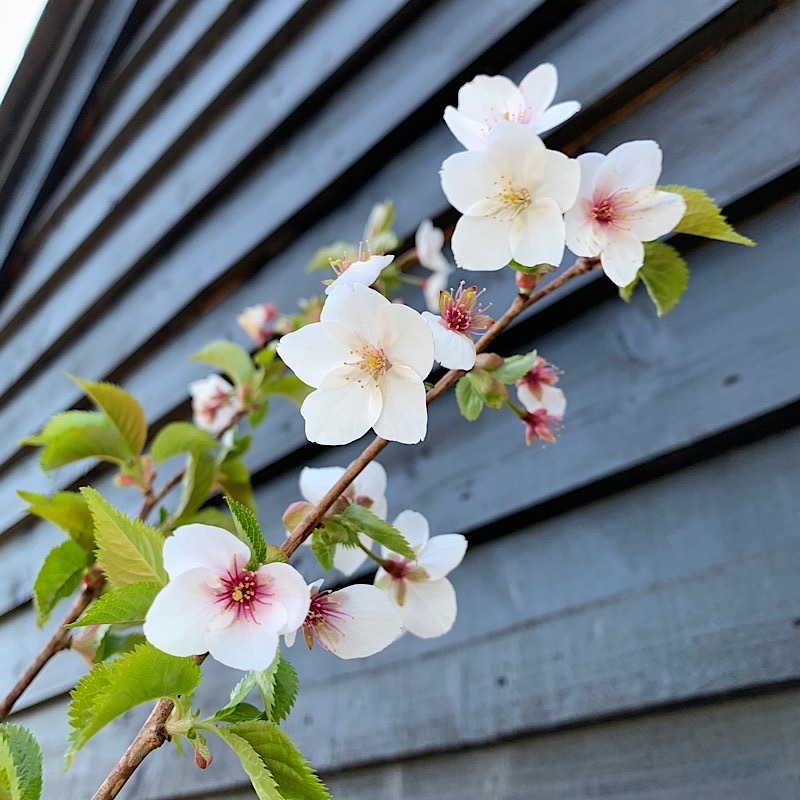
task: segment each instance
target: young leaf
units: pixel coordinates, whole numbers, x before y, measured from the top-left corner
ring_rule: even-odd
[[[93,521],[85,500],[79,492],[62,491],[50,496],[20,490],[16,493],[29,504],[27,512],[49,521],[61,528],[78,544],[86,550],[94,550]]]
[[[252,381],[255,369],[253,362],[249,354],[239,345],[227,340],[214,340],[200,351],[191,357],[191,361],[197,361],[215,367],[227,375],[238,385],[248,384]]]
[[[179,453],[191,453],[215,449],[219,446],[218,440],[210,433],[188,422],[173,422],[161,429],[153,441],[150,451],[154,461],[161,462]]]
[[[230,731],[248,743],[259,756],[275,780],[280,796],[284,798],[302,798],[302,800],[330,800],[330,793],[283,730],[274,723],[262,720],[254,720],[246,722],[235,723],[227,727]]]
[[[248,565],[248,569],[255,569],[266,561],[266,543],[257,519],[253,513],[242,504],[227,496],[226,500],[231,511],[239,538],[249,546],[251,553],[251,559]]]
[[[300,406],[306,398],[313,390],[313,389],[303,382],[293,374],[287,374],[265,383],[264,390],[267,394],[281,395]]]
[[[290,798],[284,798],[278,790],[277,784],[271,773],[260,756],[249,742],[236,734],[235,734],[231,726],[214,726],[210,729],[221,738],[239,758],[243,769],[248,776],[259,800],[290,800]]]
[[[65,765],[70,765],[79,749],[96,733],[114,719],[139,704],[164,697],[190,696],[201,680],[201,669],[191,658],[170,656],[145,643],[116,659],[98,664],[82,679],[71,693],[72,699],[68,713],[71,728],[70,743]]]
[[[316,530],[312,535],[310,549],[319,562],[323,570],[329,571],[333,569],[333,562],[336,548],[336,544],[331,542],[326,538],[321,530]]]
[[[118,589],[112,590],[101,596],[85,611],[77,621],[64,627],[79,627],[98,624],[126,624],[143,622],[146,614],[156,596],[163,586],[158,583],[142,582],[124,586]]]
[[[455,393],[459,409],[462,415],[469,421],[475,421],[480,415],[484,407],[484,403],[469,379],[468,374],[460,378],[456,385],[456,389]]]
[[[148,428],[145,414],[141,406],[133,396],[120,387],[110,383],[100,382],[89,382],[73,376],[74,381],[80,386],[98,408],[102,412],[110,419],[128,446],[133,455],[140,454],[146,441]]]
[[[0,728],[0,797],[7,797],[13,800],[40,800],[42,789],[42,752],[35,738],[29,730],[18,725],[2,724]]]
[[[218,721],[223,721],[231,723],[247,721],[260,718],[262,715],[262,710],[251,704],[242,702],[232,706],[227,706],[214,714],[212,719]]]
[[[417,555],[400,531],[365,507],[353,502],[342,514],[343,518],[353,523],[362,532],[380,544],[392,551],[408,559],[415,560]]]
[[[656,307],[658,316],[662,316],[672,309],[678,302],[688,284],[689,272],[687,264],[675,248],[661,242],[645,242],[645,259],[639,275]]]
[[[213,455],[207,451],[201,451],[190,454],[181,484],[182,488],[180,501],[174,515],[173,527],[177,527],[186,523],[187,519],[193,517],[207,499],[215,480],[217,470],[216,461]]]
[[[108,630],[102,638],[98,646],[93,659],[93,663],[100,663],[114,655],[122,654],[130,652],[138,646],[147,643],[144,635],[140,633],[121,634]]]
[[[293,665],[279,654],[274,683],[274,698],[269,716],[272,721],[276,723],[283,721],[289,714],[295,702],[298,690],[299,680]]]
[[[162,551],[164,539],[160,532],[141,521],[132,519],[112,506],[95,490],[89,487],[85,487],[80,490],[86,499],[95,523],[95,539],[97,543],[97,556],[110,583],[116,588],[142,582],[152,582],[164,585],[168,579],[163,566]]]
[[[738,233],[727,221],[721,210],[712,199],[702,190],[679,185],[659,186],[662,191],[680,194],[686,202],[686,212],[674,231],[728,242],[752,247],[756,244],[750,239]]]
[[[504,364],[496,369],[490,370],[491,375],[502,383],[509,385],[513,384],[529,372],[537,356],[537,351],[535,350],[525,354],[519,354],[504,358]]]
[[[70,596],[78,586],[91,560],[90,554],[70,538],[52,549],[45,559],[35,580],[33,591],[34,603],[37,614],[37,624],[41,627],[47,620],[52,610],[60,600]]]
[[[501,409],[504,405],[508,398],[508,393],[505,385],[486,370],[484,369],[475,368],[465,376],[469,380],[477,394],[484,403],[494,409]]]

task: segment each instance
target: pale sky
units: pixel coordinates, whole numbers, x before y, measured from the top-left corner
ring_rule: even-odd
[[[0,0],[0,101],[4,95],[12,78],[47,0]]]

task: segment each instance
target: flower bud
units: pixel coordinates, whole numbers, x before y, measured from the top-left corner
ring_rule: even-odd
[[[286,530],[291,532],[299,525],[309,512],[313,510],[313,505],[304,501],[297,501],[290,504],[285,511],[282,518],[283,524]]]
[[[538,285],[539,277],[537,274],[529,274],[517,271],[515,274],[515,281],[520,293],[528,294]]]
[[[502,366],[504,363],[503,357],[495,353],[481,353],[476,357],[475,368],[490,370],[496,369]]]

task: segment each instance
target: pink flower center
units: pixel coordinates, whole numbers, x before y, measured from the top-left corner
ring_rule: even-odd
[[[593,199],[590,212],[593,219],[599,224],[605,227],[614,227],[621,220],[625,219],[623,204],[615,194],[609,195],[596,195]]]
[[[412,570],[412,563],[406,559],[399,559],[392,558],[384,560],[383,569],[395,580],[401,580],[406,578]]]
[[[534,362],[532,367],[527,374],[517,381],[517,386],[525,385],[529,387],[532,392],[538,396],[541,396],[541,390],[544,385],[554,385],[559,381],[557,368],[541,357],[537,357]]]
[[[233,611],[237,622],[244,618],[256,623],[255,608],[257,604],[265,604],[272,594],[264,584],[260,583],[257,573],[239,567],[235,556],[232,566],[220,579],[222,586],[217,592],[216,602],[224,605],[225,611]]]
[[[489,327],[493,321],[484,313],[489,307],[477,306],[477,300],[484,290],[478,291],[476,286],[466,288],[463,280],[455,292],[441,291],[439,304],[443,322],[449,330],[463,334],[479,332]]]
[[[526,440],[529,445],[535,437],[536,438],[552,443],[556,442],[556,432],[560,419],[550,415],[545,409],[539,409],[527,413],[523,420],[526,426]]]
[[[315,640],[328,650],[335,644],[337,637],[343,636],[343,631],[340,626],[343,620],[351,619],[352,615],[346,613],[339,608],[339,599],[334,597],[330,591],[319,592],[312,592],[309,610],[303,625],[303,631],[306,642],[310,648]]]
[[[356,360],[352,362],[345,362],[345,365],[358,367],[365,376],[377,385],[379,378],[386,374],[392,365],[384,350],[370,344],[366,344],[357,350],[351,350],[350,355],[355,356]],[[359,377],[355,381],[364,388],[363,378]],[[345,378],[350,381],[350,376]]]

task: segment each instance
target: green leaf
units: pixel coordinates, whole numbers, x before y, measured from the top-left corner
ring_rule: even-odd
[[[235,524],[231,516],[214,507],[206,507],[201,509],[191,517],[185,520],[183,524],[192,524],[196,523],[210,525],[222,528],[236,535],[237,531]]]
[[[485,404],[469,379],[468,374],[460,378],[456,385],[455,393],[459,409],[462,415],[469,421],[475,421],[480,415]]]
[[[85,500],[79,492],[62,491],[50,496],[20,490],[16,493],[29,504],[27,512],[49,521],[61,528],[78,544],[86,550],[94,549],[93,524],[92,517]]]
[[[322,531],[316,530],[312,535],[310,549],[321,565],[322,569],[328,571],[333,569],[336,544],[324,538]]]
[[[496,409],[501,409],[505,404],[508,398],[508,393],[505,385],[484,369],[475,368],[465,376],[471,383],[475,391],[483,402],[490,407]]]
[[[90,382],[71,376],[74,381],[80,386],[98,408],[102,412],[110,419],[121,435],[133,455],[140,454],[146,441],[148,428],[146,416],[139,402],[129,393],[114,384],[103,382]]]
[[[657,307],[658,316],[662,316],[672,309],[678,302],[688,284],[689,272],[687,264],[675,248],[662,242],[645,242],[645,259],[639,275],[646,288],[649,295]]]
[[[72,628],[98,624],[125,624],[143,622],[146,614],[156,596],[163,586],[159,583],[147,582],[141,582],[125,586],[108,592],[96,599],[77,621],[64,627]]]
[[[247,569],[255,569],[265,562],[267,553],[266,542],[257,519],[253,513],[246,507],[232,498],[226,497],[227,502],[234,520],[238,537],[250,547],[251,558]]]
[[[116,659],[98,664],[82,679],[71,693],[72,699],[68,712],[71,727],[70,744],[66,758],[66,766],[70,765],[79,749],[96,733],[114,719],[139,704],[164,697],[176,698],[193,694],[201,679],[200,667],[189,657],[177,657],[161,652],[151,645],[145,643]]]
[[[193,453],[208,450],[215,450],[219,445],[218,440],[210,433],[188,422],[173,422],[161,429],[153,441],[150,452],[155,461],[160,462],[180,453]]]
[[[120,433],[109,418],[102,413],[86,411],[67,411],[53,416],[40,433],[35,436],[21,440],[20,444],[38,445],[43,447],[39,458],[42,469],[46,471],[87,458],[96,458],[121,465],[134,455]]]
[[[238,385],[248,384],[252,381],[255,369],[254,364],[248,352],[238,344],[225,340],[217,340],[210,343],[200,351],[192,356],[190,360],[197,361],[215,367],[227,375]]]
[[[98,646],[93,659],[93,663],[99,663],[109,658],[113,655],[123,654],[132,651],[138,646],[147,642],[143,634],[139,633],[120,634],[110,630],[105,633]]]
[[[286,374],[266,383],[263,390],[269,394],[280,395],[299,405],[303,402],[313,389],[303,382],[293,374]]]
[[[212,719],[217,721],[234,722],[241,722],[261,718],[263,713],[260,709],[253,705],[248,703],[239,703],[232,706],[227,706],[215,713]]]
[[[511,385],[524,376],[529,372],[535,361],[537,356],[537,351],[535,350],[525,354],[518,354],[505,358],[502,366],[496,369],[490,371],[491,375],[504,384]]]
[[[182,486],[181,497],[173,518],[173,528],[186,524],[186,520],[194,516],[208,498],[217,474],[217,465],[214,456],[206,450],[189,454],[181,485]]]
[[[116,588],[142,582],[152,582],[164,585],[167,581],[162,556],[164,537],[158,530],[148,526],[142,521],[133,519],[112,506],[95,490],[89,487],[85,487],[80,490],[86,499],[95,523],[95,539],[97,543],[97,556],[110,583]]]
[[[259,800],[289,800],[280,794],[276,781],[260,756],[249,742],[235,733],[230,726],[215,726],[210,729],[224,741],[239,758],[243,769],[250,779]]]
[[[227,498],[232,498],[252,511],[256,511],[256,503],[249,471],[244,461],[238,458],[228,458],[220,464],[217,482]]]
[[[640,281],[640,277],[638,273],[631,283],[623,287],[618,287],[619,296],[626,302],[630,302],[633,292],[639,283]]]
[[[279,654],[274,683],[274,697],[270,715],[272,721],[277,723],[287,718],[294,704],[297,696],[299,682],[299,678],[292,664]]]
[[[392,551],[408,559],[415,560],[417,555],[400,531],[389,523],[379,517],[367,508],[356,503],[351,503],[341,516],[351,522],[363,533]]]
[[[279,795],[286,800],[330,800],[330,793],[283,730],[274,723],[263,720],[254,720],[246,722],[236,723],[227,727],[230,731],[248,743],[258,755],[277,783]]]
[[[676,193],[682,196],[686,202],[686,210],[683,217],[674,230],[676,232],[694,235],[751,247],[755,246],[755,242],[737,232],[727,221],[721,210],[716,204],[703,190],[679,185],[658,186],[661,191]]]
[[[328,245],[319,248],[314,254],[311,260],[307,265],[308,270],[330,269],[330,260],[341,260],[346,254],[351,257],[355,257],[358,250],[357,246],[345,241],[340,240]]]
[[[233,688],[230,695],[229,703],[219,711],[223,711],[239,704],[255,689],[257,684],[256,675],[256,671],[250,671],[245,674]]]
[[[11,724],[1,724],[0,729],[0,797],[5,796],[13,800],[40,800],[42,791],[42,752],[32,733],[24,727]]]
[[[91,560],[90,554],[70,538],[53,548],[46,557],[35,580],[33,591],[33,597],[37,615],[37,623],[40,627],[46,622],[53,609],[60,600],[70,596],[78,586]]]

